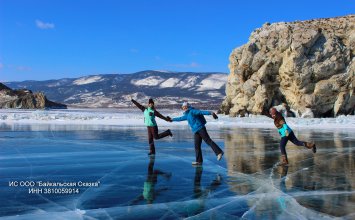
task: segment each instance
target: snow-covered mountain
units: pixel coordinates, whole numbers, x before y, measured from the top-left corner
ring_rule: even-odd
[[[43,91],[49,99],[72,106],[81,107],[126,107],[131,106],[131,97],[144,103],[151,97],[155,100],[156,104],[161,107],[165,106],[167,107],[177,105],[186,100],[199,105],[212,106],[219,106],[225,95],[225,85],[227,81],[227,73],[209,73],[181,72],[147,71],[144,71],[131,74],[122,74],[94,75],[77,78],[68,78],[55,80],[39,81],[7,82],[6,85],[15,89],[19,88],[24,89],[29,88],[34,91]]]

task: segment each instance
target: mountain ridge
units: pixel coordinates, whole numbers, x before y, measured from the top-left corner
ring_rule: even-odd
[[[151,97],[158,101],[159,105],[169,107],[178,105],[183,101],[188,101],[203,105],[219,106],[224,97],[225,85],[227,81],[227,73],[215,72],[176,72],[164,71],[146,70],[128,74],[96,74],[73,78],[67,78],[47,80],[42,81],[28,80],[20,82],[7,82],[6,85],[15,88],[21,88],[30,89],[34,91],[41,91],[45,93],[49,99],[75,107],[92,107],[96,108],[115,107],[127,107],[131,106],[130,98],[133,98],[144,103]]]

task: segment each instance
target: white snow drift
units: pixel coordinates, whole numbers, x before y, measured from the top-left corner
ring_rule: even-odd
[[[127,126],[144,127],[143,118],[143,113],[138,109],[134,107],[130,109],[79,109],[57,110],[31,110],[9,109],[0,109],[0,123],[12,124],[15,123],[38,123],[61,124],[85,124],[104,125]],[[294,129],[302,128],[313,129],[325,129],[329,130],[338,129],[350,129],[355,131],[355,116],[341,116],[334,118],[286,118],[288,124]],[[208,122],[207,126],[212,129],[240,127],[274,128],[273,120],[265,116],[255,116],[251,115],[248,117],[239,118],[241,117],[232,118],[225,115],[219,115],[219,119],[215,120],[210,116],[205,116]],[[160,113],[166,116],[175,117],[181,116],[184,113],[178,109],[172,110],[159,109]],[[173,127],[187,125],[187,121],[183,122],[170,123],[157,118],[158,125],[164,127]]]

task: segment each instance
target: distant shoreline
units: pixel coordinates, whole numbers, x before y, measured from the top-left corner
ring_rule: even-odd
[[[140,109],[132,108],[125,109],[121,108],[79,109],[72,109],[35,110],[21,109],[0,109],[0,124],[38,124],[61,125],[82,125],[105,126],[130,127],[145,127],[143,122],[144,117]],[[335,118],[295,118],[287,117],[286,120],[289,126],[294,130],[301,129],[324,130],[343,130],[351,132],[355,132],[355,116],[339,116]],[[250,115],[247,117],[232,117],[220,114],[218,120],[214,120],[211,116],[205,116],[208,128],[213,130],[235,128],[259,128],[276,129],[272,120],[266,116],[254,115]],[[159,127],[168,127],[180,129],[182,127],[187,128],[187,122],[174,123],[170,123],[158,118],[157,121]],[[182,115],[183,111],[179,109],[167,109],[159,108],[159,112],[165,116],[178,117]]]

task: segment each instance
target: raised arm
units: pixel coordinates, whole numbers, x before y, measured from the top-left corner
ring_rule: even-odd
[[[190,110],[191,114],[196,115],[212,115],[212,112],[210,111],[200,110],[194,109],[192,109]]]
[[[144,109],[146,108],[133,99],[130,100],[142,111],[146,110]]]
[[[261,114],[262,115],[264,115],[270,118],[272,118],[271,113],[270,115],[269,111],[264,110]]]
[[[198,110],[194,109],[192,111],[191,109],[191,114],[198,115],[212,115],[214,119],[218,119],[217,113],[216,115],[213,111]]]
[[[170,121],[168,118],[164,116],[156,110],[154,110],[154,112],[155,116],[156,116],[166,121]]]

